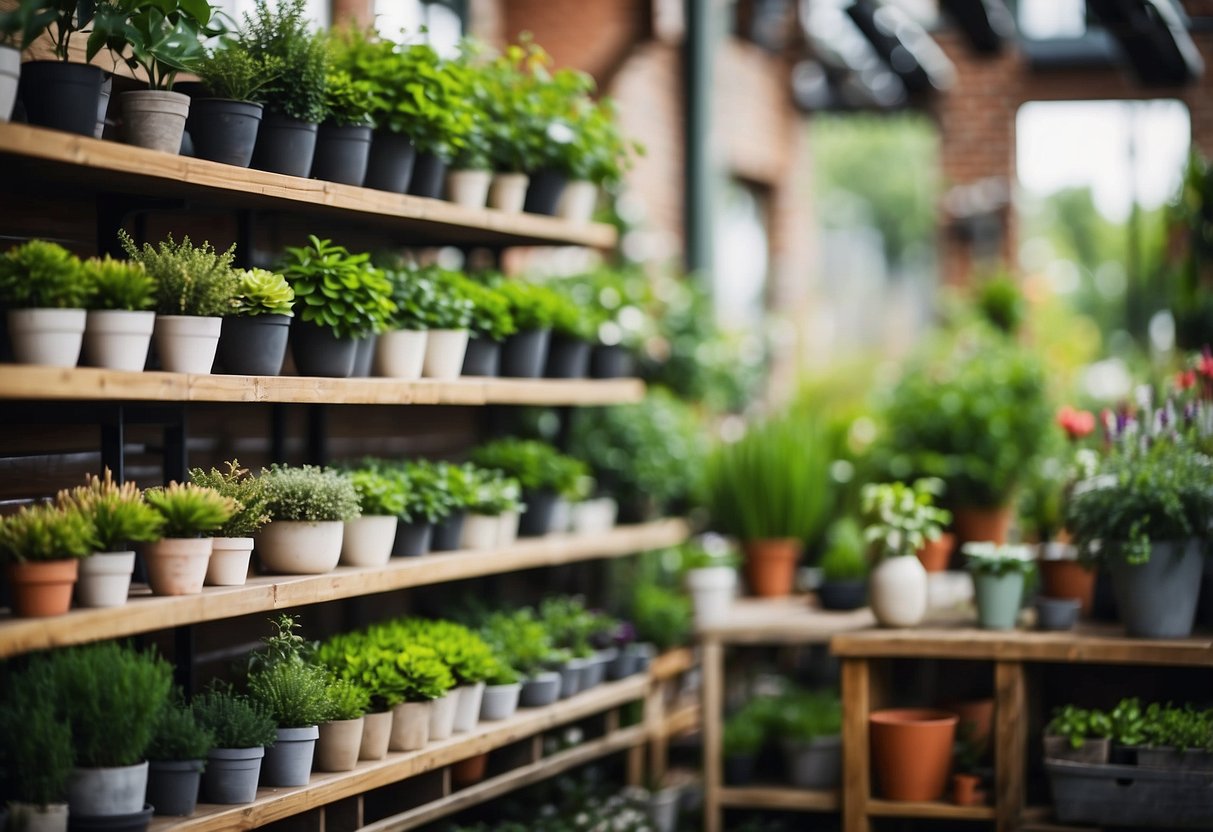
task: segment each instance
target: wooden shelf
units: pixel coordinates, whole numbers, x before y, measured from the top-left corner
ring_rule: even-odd
[[[201,804],[193,817],[187,819],[169,818],[155,819],[150,828],[156,832],[222,832],[251,829],[409,778],[529,737],[555,727],[644,698],[649,688],[649,676],[642,675],[607,684],[544,708],[520,710],[514,717],[498,722],[482,723],[470,732],[427,745],[421,752],[389,753],[384,760],[360,763],[353,771],[330,774],[313,774],[308,786],[260,790],[254,803],[233,806]],[[626,735],[628,742],[644,737],[641,729]]]
[[[743,808],[785,811],[836,812],[841,804],[838,790],[809,790],[778,786],[729,787],[721,787],[719,794],[720,805],[724,808]]]
[[[252,209],[304,213],[314,216],[336,216],[397,231],[431,245],[458,243],[495,246],[560,244],[611,248],[618,238],[613,226],[593,223],[577,224],[553,217],[530,214],[509,214],[485,208],[466,208],[448,202],[248,169],[15,123],[0,123],[0,168],[4,168],[6,181],[22,181],[44,190],[48,181],[69,185],[73,194],[117,192],[127,195],[191,199],[233,209]]]
[[[28,365],[0,365],[0,399],[34,401],[116,401],[340,404],[361,405],[558,405],[581,406],[633,403],[643,399],[644,385],[639,379],[586,380],[465,378],[448,381],[424,380],[408,381],[380,378],[337,379],[293,376],[267,377],[117,371],[92,368],[58,368]]]
[[[57,618],[26,619],[6,617],[0,619],[0,659],[32,651],[130,635],[232,617],[414,587],[438,584],[474,577],[601,558],[618,557],[677,544],[689,534],[686,523],[680,520],[665,520],[644,524],[618,527],[606,533],[590,535],[550,535],[540,538],[525,538],[511,546],[495,550],[440,553],[408,558],[395,558],[385,567],[341,567],[323,575],[255,577],[242,587],[207,587],[200,595],[167,597],[142,595],[117,608],[75,610]]]
[[[827,643],[836,633],[870,628],[875,625],[875,619],[868,608],[837,612],[818,609],[809,597],[796,596],[788,598],[760,599],[740,599],[735,601],[726,620],[720,624],[698,630],[698,635],[703,639],[735,644],[794,644]]]
[[[867,815],[874,817],[888,817],[914,819],[994,820],[996,815],[993,806],[961,806],[949,803],[930,801],[923,802],[870,799],[867,803]]]
[[[649,672],[655,680],[662,681],[668,680],[688,671],[697,666],[698,662],[694,649],[689,647],[683,647],[670,650],[656,657],[649,668]]]

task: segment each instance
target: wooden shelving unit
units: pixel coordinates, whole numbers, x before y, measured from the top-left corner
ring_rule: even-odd
[[[824,791],[797,789],[784,786],[764,786],[732,787],[724,786],[719,789],[719,805],[724,808],[762,809],[784,811],[827,812],[837,811],[840,805],[840,799],[837,791]]]

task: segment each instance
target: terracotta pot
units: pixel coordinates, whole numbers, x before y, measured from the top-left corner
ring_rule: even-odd
[[[873,712],[869,715],[873,764],[880,795],[885,799],[907,801],[930,801],[942,799],[947,786],[958,717],[952,712],[928,709],[887,709]]]
[[[393,723],[393,715],[390,710],[381,712],[369,713],[364,716],[362,735],[359,753],[359,760],[378,760],[386,756]]]
[[[393,719],[389,747],[390,751],[416,751],[422,749],[429,741],[429,729],[431,702],[405,702],[395,705],[392,711]]]
[[[1065,598],[1078,600],[1080,604],[1080,617],[1089,617],[1093,606],[1097,571],[1094,567],[1073,559],[1051,560],[1041,559],[1039,563],[1042,594],[1051,598]]]
[[[958,507],[953,510],[953,528],[959,543],[975,541],[990,541],[1001,544],[1006,542],[1013,516],[1013,508],[1009,506],[992,508],[968,507]]]
[[[488,759],[488,754],[484,753],[455,763],[451,767],[451,775],[454,785],[458,787],[464,787],[476,784],[485,779]]]
[[[967,739],[977,747],[979,753],[984,756],[989,743],[995,710],[995,701],[992,697],[948,704],[945,709],[958,715],[957,736],[964,739],[967,725]]]
[[[213,546],[211,538],[166,538],[144,547],[143,552],[148,574],[148,582],[155,595],[171,596],[197,594],[202,591]]]
[[[794,584],[795,571],[801,548],[801,542],[793,538],[776,538],[743,542],[746,580],[752,592],[761,597],[783,597],[791,594]]]
[[[360,751],[365,720],[361,718],[326,722],[319,725],[319,736],[315,749],[314,767],[319,771],[332,772],[350,771],[356,767]]]
[[[13,610],[16,617],[46,617],[64,614],[70,609],[73,588],[78,576],[79,561],[74,558],[40,562],[13,562],[8,567],[8,579],[11,590]]]
[[[937,540],[929,541],[917,552],[917,556],[928,573],[942,572],[947,569],[952,552],[955,546],[955,535],[949,532],[944,532]]]
[[[984,804],[985,794],[979,790],[981,780],[977,775],[967,774],[955,774],[953,778],[953,802],[960,806],[975,806]]]

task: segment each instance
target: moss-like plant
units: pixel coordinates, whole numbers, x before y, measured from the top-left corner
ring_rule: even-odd
[[[218,98],[259,103],[263,100],[262,90],[266,85],[276,81],[281,74],[281,62],[276,56],[261,54],[254,56],[247,46],[238,41],[225,39],[197,64],[196,72],[210,94]]]
[[[25,506],[17,513],[0,519],[0,552],[9,560],[19,562],[43,562],[71,558],[82,558],[89,554],[93,531],[87,516],[77,508],[43,505]]]
[[[198,468],[191,469],[189,474],[192,484],[213,490],[235,502],[236,508],[228,519],[217,531],[216,537],[249,537],[271,520],[267,510],[268,498],[262,481],[240,466],[238,460],[232,460],[225,463],[226,470],[221,471],[212,467],[208,472]]]
[[[262,708],[272,717],[279,728],[303,728],[328,720],[331,707],[329,699],[329,679],[327,671],[316,665],[307,664],[300,660],[274,662],[248,677],[248,685],[251,700]]]
[[[210,488],[174,482],[167,487],[149,489],[143,493],[145,499],[164,518],[163,536],[167,538],[182,538],[199,537],[221,528],[238,508],[235,501]]]
[[[250,748],[269,745],[276,741],[276,727],[274,719],[262,708],[248,699],[222,687],[216,687],[193,699],[192,706],[195,718],[199,724],[212,733],[214,740],[214,747],[223,749]]]
[[[326,117],[325,102],[328,65],[327,49],[323,37],[311,28],[305,0],[282,0],[276,3],[258,0],[252,12],[244,14],[237,38],[253,59],[277,67],[279,72],[262,85],[259,96],[269,110],[306,122],[320,123]]]
[[[163,706],[156,719],[154,731],[146,753],[149,760],[162,761],[183,761],[204,759],[215,743],[214,735],[209,729],[199,724],[191,706],[182,703],[179,697]]]
[[[56,501],[59,506],[77,510],[88,519],[91,526],[89,545],[92,551],[102,553],[124,551],[133,543],[151,542],[160,538],[164,521],[161,515],[144,501],[142,493],[134,482],[127,482],[120,485],[114,482],[111,471],[107,467],[103,477],[93,476],[87,479],[85,485],[59,492]]]
[[[38,308],[82,308],[88,295],[88,283],[78,258],[58,244],[40,240],[31,240],[8,251],[0,260],[0,306],[19,309]]]
[[[326,721],[338,721],[358,719],[366,714],[370,710],[371,700],[369,692],[364,688],[355,683],[345,679],[335,678],[330,680],[328,690],[328,701],[329,705]]]
[[[397,307],[391,298],[392,285],[382,272],[371,265],[369,254],[351,254],[346,248],[310,235],[307,247],[287,247],[281,270],[295,292],[297,312],[302,320],[330,330],[336,338],[359,338],[386,327]]]
[[[103,258],[93,258],[83,261],[81,268],[89,292],[84,306],[91,310],[112,310],[145,311],[155,307],[157,282],[139,262],[116,260],[107,255]]]
[[[208,242],[196,248],[187,235],[178,244],[171,236],[154,247],[146,242],[141,249],[125,231],[119,231],[120,242],[130,258],[140,263],[157,282],[157,296],[156,311],[161,315],[219,316],[229,313],[237,290],[237,278],[231,266],[235,250],[234,244],[220,255]]]
[[[273,520],[317,522],[336,521],[346,522],[359,517],[359,497],[350,479],[341,472],[306,465],[294,467],[276,464],[261,473],[267,499],[267,510]]]
[[[236,293],[231,302],[232,310],[236,316],[280,315],[292,316],[295,297],[294,291],[283,275],[264,269],[235,270],[237,282]]]

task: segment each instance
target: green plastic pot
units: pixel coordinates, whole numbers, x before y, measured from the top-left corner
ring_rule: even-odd
[[[1018,571],[1001,575],[996,575],[985,573],[973,573],[979,624],[982,629],[1001,630],[1009,630],[1015,627],[1022,601],[1024,589],[1024,575]]]

